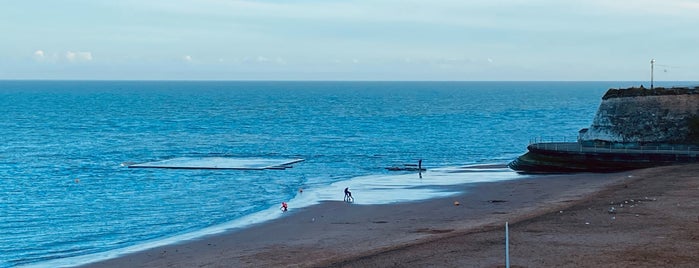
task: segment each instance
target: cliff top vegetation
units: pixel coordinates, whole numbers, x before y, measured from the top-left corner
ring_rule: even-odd
[[[676,87],[666,88],[662,87],[646,88],[641,85],[640,87],[621,88],[617,89],[612,88],[608,90],[602,98],[604,100],[612,98],[632,97],[645,96],[670,95],[698,94],[699,94],[699,86],[689,87]]]

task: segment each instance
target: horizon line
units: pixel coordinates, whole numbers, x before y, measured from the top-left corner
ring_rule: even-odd
[[[0,81],[4,82],[9,81],[33,81],[37,82],[40,81],[49,82],[53,81],[58,82],[650,82],[650,80],[345,80],[337,79],[317,80],[313,79],[305,80],[286,80],[282,79],[278,80],[270,79],[60,79],[35,79],[37,78],[26,79],[0,78]],[[695,82],[699,83],[699,80],[656,80],[653,82]]]

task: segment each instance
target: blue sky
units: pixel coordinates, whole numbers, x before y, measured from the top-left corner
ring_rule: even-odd
[[[648,80],[650,69],[650,58],[656,58],[656,80],[699,80],[699,0],[594,0],[576,1],[554,0],[449,0],[440,1],[384,0],[365,1],[359,0],[240,1],[228,0],[123,0],[117,1],[83,0],[44,1],[34,0],[0,0],[0,79],[52,79],[281,80]]]

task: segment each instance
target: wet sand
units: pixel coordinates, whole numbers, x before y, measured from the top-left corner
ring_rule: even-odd
[[[380,267],[504,267],[504,222],[510,222],[510,254],[512,267],[656,267],[660,266],[693,267],[699,264],[694,256],[699,249],[699,180],[693,174],[699,174],[699,165],[665,167],[607,174],[546,175],[511,181],[452,186],[466,193],[457,196],[410,203],[365,206],[338,202],[327,202],[307,208],[291,210],[279,219],[240,230],[148,250],[88,265],[92,267]]]

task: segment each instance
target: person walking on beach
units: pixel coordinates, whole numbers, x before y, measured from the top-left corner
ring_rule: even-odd
[[[282,212],[286,212],[288,210],[288,206],[286,202],[282,202],[281,205],[280,209]]]
[[[348,189],[348,187],[344,189],[344,195],[345,193],[344,200],[344,201],[348,202],[352,202],[353,200],[352,194],[351,193]]]

